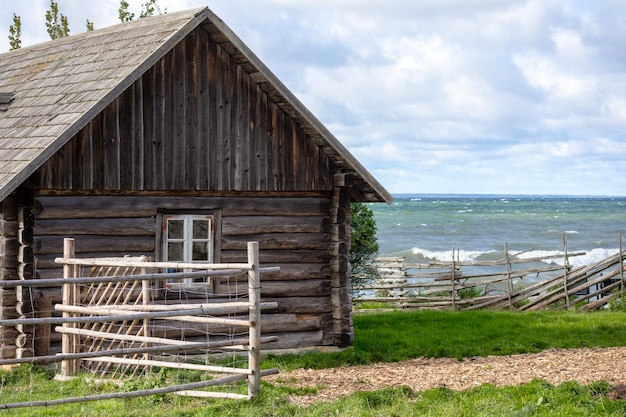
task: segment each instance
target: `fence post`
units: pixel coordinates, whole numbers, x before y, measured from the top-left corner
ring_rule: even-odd
[[[63,284],[62,295],[62,305],[75,306],[75,301],[76,284]],[[67,333],[62,333],[62,354],[76,353],[76,342],[77,336]],[[63,360],[61,364],[61,373],[63,377],[72,377],[76,372],[76,360]],[[71,259],[75,257],[75,240],[70,238],[64,238],[64,246],[63,259]],[[76,268],[74,265],[64,264],[63,269],[63,277],[67,279],[75,277]],[[73,314],[68,312],[63,312],[63,318],[69,318]],[[75,327],[75,325],[68,323],[63,323],[62,327]]]
[[[261,326],[260,303],[260,291],[261,289],[259,265],[259,246],[258,242],[248,242],[247,246],[248,254],[248,262],[251,268],[248,272],[249,308],[249,317],[251,324],[249,331],[249,336],[248,367],[251,372],[248,378],[248,398],[251,399],[259,393],[260,389],[260,348]]]
[[[457,249],[456,244],[454,244],[452,250],[452,259],[451,282],[451,304],[452,310],[456,310],[456,304],[455,300],[456,292],[456,271],[455,252]]]
[[[148,306],[152,304],[151,295],[151,282],[148,280],[142,280],[142,303],[144,306]],[[152,337],[151,330],[151,319],[145,318],[143,321],[143,336],[148,337]],[[143,267],[141,269],[141,274],[144,275],[148,274],[147,268]],[[150,359],[150,355],[148,353],[144,353],[143,358],[146,360]],[[148,343],[144,343],[141,345],[148,347],[152,345]],[[146,369],[150,370],[151,366]]]
[[[619,296],[622,297],[624,296],[624,253],[622,249],[622,232],[620,232],[616,235],[619,239],[619,275],[620,283],[619,292]]]
[[[564,272],[563,277],[564,281],[563,281],[565,301],[566,307],[568,310],[570,307],[570,301],[568,291],[569,293],[568,286],[568,264],[569,264],[567,252],[567,238],[566,233],[563,233],[564,255]]]
[[[506,264],[507,275],[508,297],[507,295],[508,300],[509,310],[513,310],[512,299],[513,288],[512,281],[511,273],[512,271],[509,252],[508,247],[508,243],[505,242],[504,247],[504,252]]]

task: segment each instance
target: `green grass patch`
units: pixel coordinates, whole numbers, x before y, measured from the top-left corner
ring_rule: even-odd
[[[354,304],[355,311],[368,310],[396,310],[397,306],[393,303],[385,302],[360,302]]]
[[[288,400],[289,396],[304,396],[316,393],[314,388],[294,388],[262,382],[261,394],[252,401],[212,400],[181,397],[172,394],[125,400],[113,400],[48,407],[0,411],[0,416],[134,416],[138,415],[165,416],[367,416],[611,416],[626,416],[626,401],[609,399],[610,384],[600,381],[584,387],[573,381],[556,386],[538,380],[514,387],[496,387],[486,384],[475,389],[456,392],[445,388],[416,392],[403,388],[358,393],[334,402],[322,402],[307,408],[294,407]],[[474,312],[422,311],[418,312],[391,312],[359,315],[354,317],[356,341],[353,347],[334,353],[308,353],[300,355],[268,356],[263,361],[263,368],[277,367],[284,371],[297,368],[324,368],[384,361],[397,361],[418,357],[449,357],[461,359],[474,356],[501,355],[534,352],[554,348],[626,346],[626,312],[579,313],[546,311],[521,313],[481,311]],[[155,387],[200,380],[203,376],[197,372],[155,371],[151,377],[131,380],[121,387],[94,384],[82,379],[62,383],[53,380],[53,373],[44,368],[26,365],[9,372],[0,370],[0,404],[23,401],[49,400],[58,398]]]
[[[270,356],[264,362],[264,366],[285,369],[308,368],[318,369],[348,365],[366,364],[373,362],[393,362],[419,357],[446,357],[462,359],[476,356],[505,355],[536,352],[553,348],[568,348],[626,346],[626,312],[605,312],[588,313],[545,311],[533,312],[481,311],[462,312],[448,311],[428,311],[406,312],[399,311],[382,313],[355,315],[354,320],[356,339],[353,347],[336,353],[324,353],[310,352],[302,355]]]
[[[287,400],[288,395],[307,395],[311,391],[291,390],[263,382],[261,394],[252,401],[216,400],[204,400],[167,395],[157,401],[148,399],[114,400],[51,407],[0,411],[0,415],[15,416],[69,416],[78,415],[86,417],[105,416],[109,417],[147,415],[156,417],[175,416],[183,417],[220,416],[269,417],[373,416],[487,417],[500,416],[518,417],[529,416],[556,416],[565,417],[598,416],[614,417],[626,415],[626,401],[609,399],[611,386],[603,381],[584,386],[572,381],[555,386],[540,379],[518,386],[498,387],[488,384],[469,390],[455,391],[442,387],[421,392],[415,392],[405,387],[366,392],[358,392],[348,397],[332,402],[320,402],[306,408],[295,406]]]
[[[336,415],[347,416],[401,416],[466,417],[523,416],[553,416],[568,417],[591,416],[623,416],[626,411],[626,401],[610,401],[605,395],[597,393],[597,384],[582,386],[575,382],[568,382],[555,387],[541,380],[537,380],[519,386],[499,388],[486,384],[474,389],[456,392],[445,388],[433,389],[419,393],[412,392],[409,388],[390,389],[371,392],[361,392],[333,403],[322,403],[312,406],[307,415],[314,416]]]

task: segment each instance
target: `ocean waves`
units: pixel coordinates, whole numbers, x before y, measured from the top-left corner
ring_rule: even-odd
[[[452,250],[434,251],[415,247],[409,250],[400,252],[393,255],[402,257],[409,263],[452,262],[452,261],[463,262],[498,261],[504,259],[504,251],[498,251],[494,250],[486,251],[468,251],[459,249],[454,251],[454,260]],[[573,256],[568,252],[568,263],[574,267],[579,267],[592,264],[619,253],[619,249],[615,248],[595,248],[587,251],[577,251],[576,253],[584,252],[584,255]],[[529,260],[533,259],[549,257],[551,258],[540,261],[547,264],[564,265],[564,251],[552,250],[529,250],[520,252],[514,251],[509,251],[511,259],[525,259]]]
[[[377,224],[381,256],[404,256],[409,263],[452,262],[452,247],[459,248],[455,253],[455,259],[463,262],[501,260],[504,256],[504,246],[506,242],[510,253],[526,259],[548,256],[558,256],[544,262],[562,265],[563,247],[566,239],[568,252],[586,252],[581,256],[570,257],[569,263],[576,267],[593,263],[618,252],[620,245],[618,236],[626,234],[626,197],[594,198],[531,196],[496,196],[413,195],[409,196],[397,196],[392,205],[370,204]]]
[[[408,251],[410,256],[403,255],[407,262],[422,263],[427,263],[432,261],[443,262],[449,262],[453,261],[453,251],[432,251],[415,247]],[[495,260],[499,259],[496,251],[480,252],[482,251],[473,251],[459,250],[454,252],[454,260],[462,262],[470,262],[479,260],[483,261],[490,260]]]

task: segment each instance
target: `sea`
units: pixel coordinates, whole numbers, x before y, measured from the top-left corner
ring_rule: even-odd
[[[618,252],[620,247],[620,234],[626,240],[626,197],[576,196],[548,196],[429,194],[399,194],[391,205],[380,203],[369,204],[377,224],[377,235],[381,256],[400,257],[411,263],[427,263],[431,261],[452,261],[453,248],[456,254],[454,258],[463,261],[493,260],[502,259],[506,243],[509,252],[520,258],[531,258],[550,255],[562,255],[566,246],[568,253],[585,251],[584,255],[569,258],[569,263],[576,267],[594,263]],[[554,263],[564,263],[561,258],[545,262]]]

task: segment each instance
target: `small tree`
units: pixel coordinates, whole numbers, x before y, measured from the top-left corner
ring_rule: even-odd
[[[156,12],[160,15],[167,12],[167,9],[163,13],[161,10],[158,4],[157,5],[157,0],[149,0],[145,3],[142,3],[142,10],[139,17],[142,18],[150,16],[153,16]]]
[[[351,210],[351,242],[350,261],[352,269],[352,279],[353,297],[358,294],[358,290],[379,277],[379,272],[375,265],[375,259],[378,255],[379,251],[379,247],[376,235],[377,228],[373,213],[364,203],[352,203],[350,208]]]
[[[152,16],[156,13],[160,15],[161,14],[166,13],[167,10],[162,11],[157,3],[157,0],[147,0],[146,3],[142,3],[141,7],[142,7],[139,18],[143,18],[145,17]],[[129,22],[135,19],[135,14],[129,11],[129,4],[126,0],[121,0],[120,5],[118,9],[118,17],[122,23]]]
[[[120,2],[120,6],[118,10],[118,16],[121,22],[123,23],[132,21],[135,17],[134,13],[129,12],[129,5],[127,1],[121,0]]]
[[[86,27],[87,31],[93,31],[94,29],[94,23],[88,19],[86,19]]]
[[[10,46],[10,50],[15,50],[21,48],[21,17],[13,13],[13,23],[9,29],[10,34],[9,36]]]
[[[57,38],[68,36],[70,33],[67,16],[61,14],[59,15],[58,3],[51,1],[50,6],[50,10],[46,11],[45,15],[47,31],[51,39],[59,39]]]

